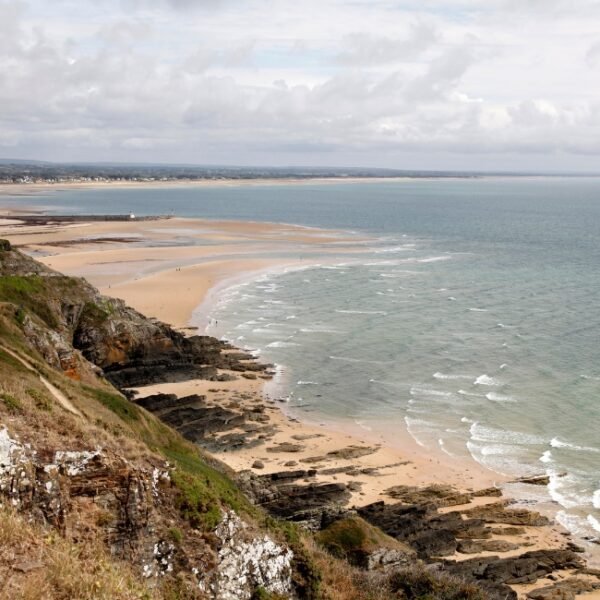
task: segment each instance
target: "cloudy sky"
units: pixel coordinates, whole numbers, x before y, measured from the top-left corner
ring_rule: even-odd
[[[0,157],[81,160],[257,165],[330,165],[446,169],[600,170],[600,0],[0,0]]]

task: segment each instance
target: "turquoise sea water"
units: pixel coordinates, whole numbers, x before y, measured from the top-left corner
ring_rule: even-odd
[[[318,184],[209,188],[108,189],[62,192],[35,199],[35,203],[75,212],[175,213],[180,216],[276,221],[365,232],[373,238],[360,254],[343,254],[305,269],[269,276],[225,290],[209,316],[219,321],[219,332],[241,345],[260,350],[261,356],[282,366],[281,392],[290,397],[290,408],[311,418],[343,419],[372,431],[393,426],[407,429],[419,444],[459,457],[469,456],[501,474],[516,475],[548,473],[552,478],[547,490],[534,491],[539,500],[555,500],[559,521],[583,536],[600,537],[600,179],[572,178],[503,179],[498,178],[350,184]]]

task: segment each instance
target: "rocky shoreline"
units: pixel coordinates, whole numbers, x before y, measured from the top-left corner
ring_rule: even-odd
[[[361,457],[376,452],[377,448],[361,445],[345,447],[325,455],[296,461],[292,458],[311,441],[311,434],[300,435],[286,443],[272,444],[276,427],[271,415],[279,409],[259,395],[218,388],[218,382],[247,376],[270,378],[270,365],[262,365],[250,356],[214,339],[212,343],[214,363],[208,376],[216,384],[212,391],[218,401],[197,394],[183,397],[162,393],[143,396],[144,385],[156,384],[161,377],[155,372],[144,380],[145,366],[128,368],[135,372],[136,392],[125,390],[136,404],[152,412],[191,441],[220,456],[252,447],[288,456],[287,469],[261,474],[265,466],[260,460],[254,461],[252,469],[237,472],[236,481],[252,501],[275,517],[293,522],[317,533],[357,515],[403,544],[406,552],[393,551],[393,556],[365,557],[364,562],[393,568],[417,558],[436,569],[478,583],[492,599],[518,598],[517,593],[538,600],[573,597],[577,594],[600,589],[600,572],[587,568],[582,556],[583,549],[571,541],[565,532],[562,548],[532,549],[531,530],[550,527],[548,518],[532,510],[513,507],[510,499],[503,498],[499,487],[464,492],[446,484],[422,487],[392,486],[386,490],[387,499],[361,506],[351,503],[352,495],[361,487],[359,482],[342,483],[336,479],[342,473],[356,477],[361,471]],[[349,464],[332,468],[327,466],[328,460],[344,458]],[[541,484],[536,478],[522,482],[537,485]],[[378,477],[378,469],[370,469],[369,476]]]

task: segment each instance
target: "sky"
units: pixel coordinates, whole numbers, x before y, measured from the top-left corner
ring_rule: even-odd
[[[353,166],[449,170],[600,171],[600,0],[0,0],[0,157],[64,161],[98,161],[244,165]]]

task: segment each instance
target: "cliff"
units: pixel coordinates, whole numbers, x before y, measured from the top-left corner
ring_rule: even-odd
[[[2,596],[51,598],[148,597],[251,598],[258,590],[288,596],[294,593],[293,574],[297,561],[277,527],[267,527],[264,516],[249,503],[230,478],[228,470],[119,393],[108,381],[109,376],[121,380],[133,364],[140,369],[153,365],[153,377],[182,376],[182,371],[206,373],[199,364],[230,364],[233,359],[221,355],[216,340],[188,340],[163,325],[149,321],[119,301],[103,298],[88,283],[52,272],[4,244],[0,253],[0,490],[1,505],[0,535],[8,536],[0,556]],[[68,555],[68,571],[62,563]]]

